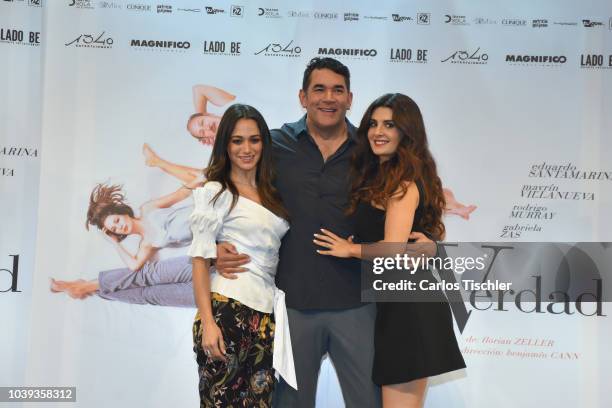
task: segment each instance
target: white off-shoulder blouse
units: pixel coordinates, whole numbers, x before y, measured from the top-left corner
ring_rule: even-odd
[[[194,209],[190,219],[193,238],[188,254],[192,257],[201,257],[207,259],[216,258],[216,243],[223,241],[232,243],[239,253],[250,255],[250,262],[244,266],[248,271],[237,274],[237,279],[227,279],[218,274],[213,266],[210,271],[211,275],[211,291],[236,300],[253,309],[266,313],[274,313],[275,321],[275,332],[273,358],[273,366],[289,385],[297,389],[284,293],[274,285],[278,261],[278,254],[282,238],[289,229],[289,223],[256,202],[241,196],[231,211],[232,195],[228,189],[224,190],[213,204],[212,200],[221,189],[221,183],[210,181],[193,191]]]

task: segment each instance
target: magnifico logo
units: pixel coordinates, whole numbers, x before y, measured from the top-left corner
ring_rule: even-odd
[[[22,45],[39,46],[40,44],[40,32],[29,32],[27,36],[25,34],[23,30],[0,28],[0,42]]]
[[[74,45],[75,47],[92,48],[104,48],[108,49],[111,48],[114,41],[112,38],[105,35],[105,30],[100,34],[93,35],[91,34],[82,34],[70,42],[65,44],[65,46],[69,46]]]
[[[369,49],[347,48],[318,48],[318,55],[348,56],[353,57],[367,57],[372,58],[377,55],[377,49]]]
[[[185,50],[190,48],[191,44],[187,41],[177,41],[155,40],[144,40],[132,39],[130,42],[130,46],[142,49],[153,49],[176,50]]]
[[[8,287],[3,284],[0,284],[0,293],[13,292],[22,292],[18,288],[19,259],[19,255],[9,255],[9,257],[12,257],[12,265],[11,269],[0,269],[0,275],[4,275],[4,271],[10,276],[9,281],[10,282]],[[2,288],[6,287],[6,289]]]
[[[562,64],[566,63],[567,59],[565,56],[556,56],[534,55],[519,55],[508,54],[506,57],[506,62],[516,64],[528,64],[545,65]]]

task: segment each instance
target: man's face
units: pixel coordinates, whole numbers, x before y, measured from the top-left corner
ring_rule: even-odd
[[[345,120],[346,112],[350,108],[352,101],[352,94],[346,87],[345,80],[343,76],[325,68],[323,69],[316,69],[311,72],[308,88],[300,91],[299,95],[301,104],[307,111],[307,117],[316,127],[323,128],[330,128],[339,126]]]

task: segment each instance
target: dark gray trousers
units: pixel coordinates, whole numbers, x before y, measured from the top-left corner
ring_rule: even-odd
[[[288,308],[289,323],[298,387],[297,392],[281,379],[276,389],[274,407],[281,408],[311,408],[315,406],[317,382],[322,358],[328,352],[337,373],[346,408],[376,408],[381,406],[380,389],[371,381],[373,357],[374,324],[376,309],[374,304],[368,304],[357,308],[319,311],[301,311]]]
[[[99,287],[98,296],[105,299],[137,304],[148,304],[164,306],[191,307],[196,308],[192,284],[192,265],[190,256],[182,256],[163,260],[148,262],[140,269],[134,272],[126,268],[114,269],[100,272],[98,276]]]

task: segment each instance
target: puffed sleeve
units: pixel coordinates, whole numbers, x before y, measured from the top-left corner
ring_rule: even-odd
[[[215,196],[221,189],[221,184],[217,182],[208,182],[202,187],[193,190],[194,210],[190,217],[191,228],[193,236],[192,242],[187,255],[194,257],[201,257],[207,259],[216,258],[216,238],[223,224],[223,220],[228,213],[232,202],[232,195],[227,189],[222,193],[214,204],[212,201]]]

